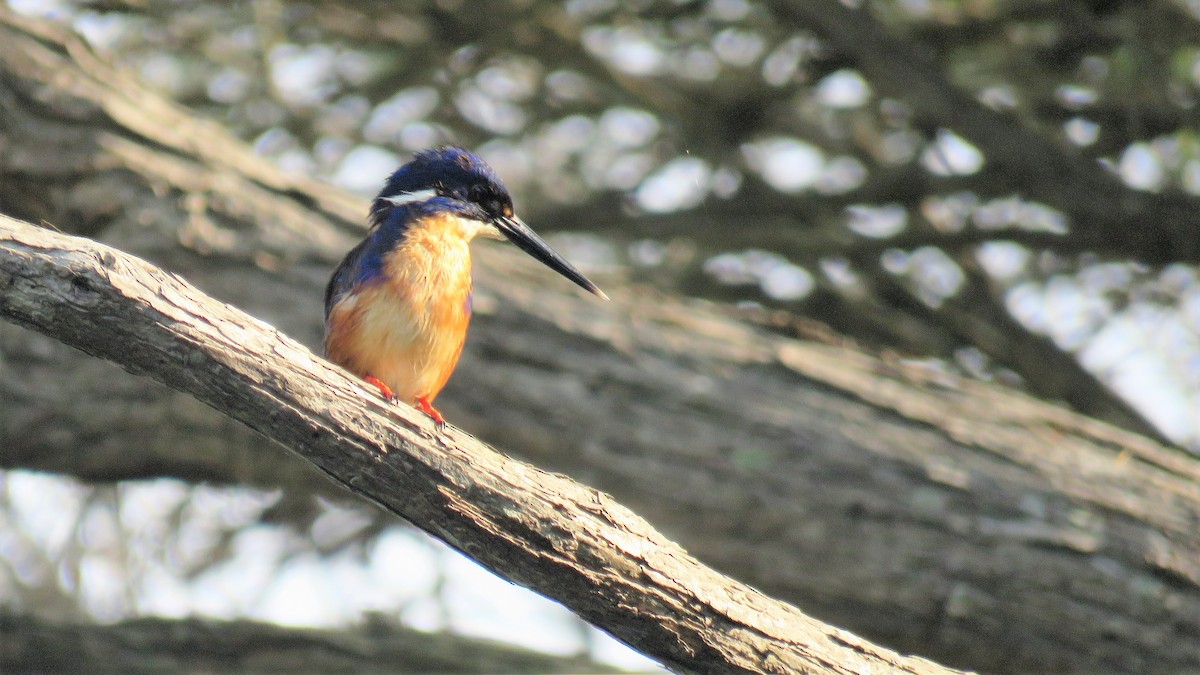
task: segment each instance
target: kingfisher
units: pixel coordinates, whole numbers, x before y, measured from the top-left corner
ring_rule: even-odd
[[[507,240],[595,296],[609,299],[597,286],[545,242],[514,213],[512,199],[497,173],[478,154],[453,146],[422,151],[392,174],[370,207],[368,232],[364,240],[350,251],[334,271],[325,291],[325,357],[376,387],[388,402],[401,400],[417,407],[442,428],[446,422],[433,403],[461,357],[469,323],[473,288],[469,244],[476,236]]]

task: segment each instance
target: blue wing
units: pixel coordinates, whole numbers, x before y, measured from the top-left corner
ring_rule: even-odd
[[[373,232],[349,252],[334,271],[326,287],[324,299],[325,318],[327,319],[335,304],[360,284],[376,278],[382,274],[382,261],[377,251],[377,243]]]

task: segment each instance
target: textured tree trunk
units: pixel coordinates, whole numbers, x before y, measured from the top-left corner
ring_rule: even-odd
[[[1148,441],[994,386],[963,380],[922,365],[864,354],[849,346],[792,341],[738,320],[722,308],[681,300],[600,278],[613,303],[593,303],[511,251],[481,247],[477,268],[477,312],[464,361],[439,403],[452,422],[513,453],[611,492],[712,566],[830,621],[908,651],[983,670],[1189,670],[1200,666],[1200,463]],[[319,335],[321,285],[335,261],[351,244],[366,206],[331,188],[284,176],[213,125],[196,121],[103,66],[84,47],[44,26],[5,15],[0,54],[0,210],[94,237],[153,261],[312,346]],[[299,461],[285,462],[261,438],[196,402],[23,329],[0,324],[0,465],[53,470],[99,481],[161,475],[286,487],[296,510],[329,484]]]

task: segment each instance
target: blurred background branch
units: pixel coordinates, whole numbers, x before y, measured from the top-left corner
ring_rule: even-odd
[[[5,638],[0,650],[0,666],[7,672],[93,672],[97,667],[127,673],[179,673],[245,671],[262,673],[351,672],[427,673],[432,672],[479,673],[604,673],[621,671],[576,657],[556,657],[483,640],[430,634],[391,624],[385,616],[375,616],[368,623],[345,630],[286,629],[275,625],[248,621],[180,620],[141,618],[110,625],[53,623],[23,616],[0,615],[0,632]]]

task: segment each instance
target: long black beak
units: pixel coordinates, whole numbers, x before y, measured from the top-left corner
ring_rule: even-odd
[[[552,248],[521,220],[515,216],[497,218],[494,223],[503,235],[522,250],[586,290],[605,300],[609,300],[608,296],[576,268]]]

